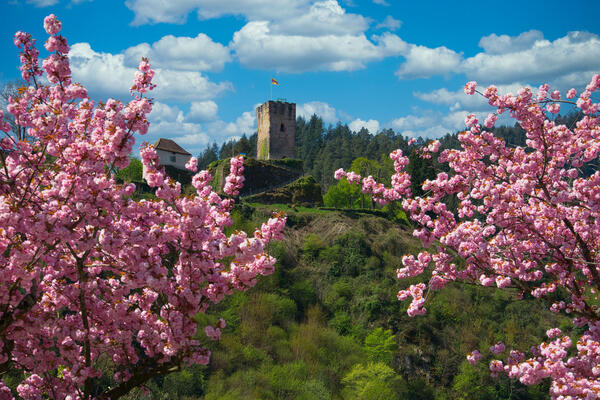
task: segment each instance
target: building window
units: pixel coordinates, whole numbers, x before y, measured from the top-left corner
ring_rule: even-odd
[[[170,161],[172,162],[176,162],[176,157],[175,155],[171,155],[170,157]]]
[[[283,122],[280,127],[280,131],[283,132],[285,131],[285,128]]]

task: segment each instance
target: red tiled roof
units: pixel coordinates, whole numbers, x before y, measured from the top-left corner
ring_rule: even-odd
[[[173,140],[161,138],[154,144],[155,149],[160,150],[187,155],[191,157],[191,154],[185,150],[175,142]]]

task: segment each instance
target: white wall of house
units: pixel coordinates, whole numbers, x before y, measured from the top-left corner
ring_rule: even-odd
[[[185,164],[187,163],[191,156],[186,155],[178,153],[174,153],[158,149],[156,151],[159,157],[160,161],[160,165],[168,165],[173,166],[180,169],[185,169]]]

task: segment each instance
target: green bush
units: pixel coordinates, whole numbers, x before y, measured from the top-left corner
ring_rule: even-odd
[[[343,399],[362,400],[388,400],[403,398],[413,398],[411,397],[405,397],[407,394],[407,386],[402,377],[398,376],[390,367],[383,363],[356,364],[352,369],[343,379],[344,388],[342,392]]]

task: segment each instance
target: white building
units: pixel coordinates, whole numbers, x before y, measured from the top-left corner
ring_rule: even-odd
[[[160,160],[160,165],[169,165],[181,169],[185,169],[185,165],[191,157],[192,155],[172,140],[168,139],[160,138],[154,145],[156,151]]]

